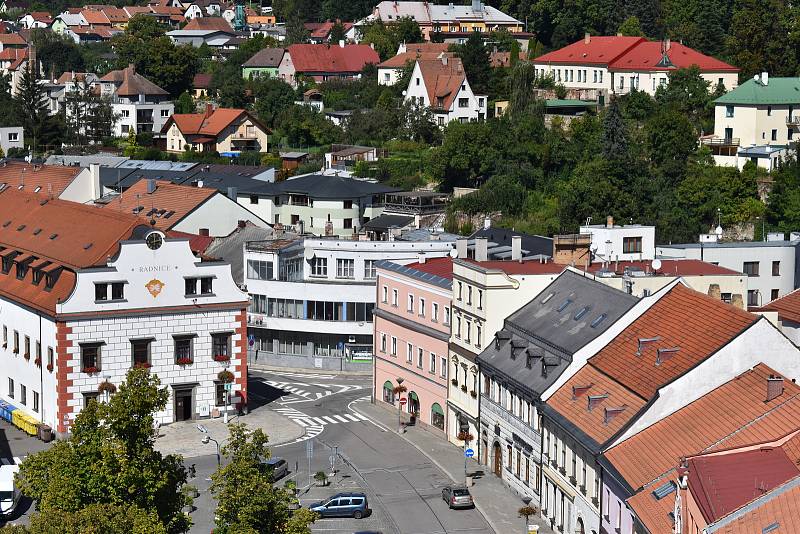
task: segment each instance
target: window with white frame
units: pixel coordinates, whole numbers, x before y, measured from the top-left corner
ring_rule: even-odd
[[[440,366],[440,374],[441,378],[446,379],[447,377],[447,361],[445,357],[441,357]]]
[[[413,360],[413,347],[411,343],[407,343],[407,362],[412,364]]]
[[[327,258],[314,257],[312,261],[312,276],[327,276]]]
[[[460,316],[456,316],[456,322],[454,334],[456,338],[461,338],[461,320]]]
[[[337,261],[337,278],[354,278],[354,259],[346,259],[338,258]]]
[[[409,313],[413,313],[414,309],[414,295],[410,294],[409,294],[407,298],[407,310]]]
[[[436,370],[437,361],[437,357],[435,353],[430,353],[430,366],[429,371],[431,374],[435,374]]]
[[[364,275],[365,279],[374,279],[377,277],[376,260],[364,260],[364,270],[365,274]]]
[[[419,307],[418,305],[419,311],[419,316],[424,317],[425,317],[426,300],[424,298],[420,298],[419,301]]]
[[[381,300],[383,303],[387,303],[388,301],[388,287],[384,285],[382,288],[382,296]]]
[[[392,336],[391,341],[391,355],[393,356],[397,356],[397,338]]]
[[[438,303],[434,302],[433,301],[431,308],[431,319],[434,323],[438,321],[438,314],[439,308]]]
[[[384,353],[386,352],[387,344],[387,337],[385,333],[381,333],[381,352]]]
[[[424,356],[424,351],[422,347],[418,347],[417,352],[417,367],[421,369],[423,368]]]
[[[444,310],[444,323],[445,325],[449,325],[451,321],[451,311],[450,307],[445,307]]]
[[[397,289],[393,289],[392,292],[392,305],[395,307],[399,306],[398,305],[398,291]]]

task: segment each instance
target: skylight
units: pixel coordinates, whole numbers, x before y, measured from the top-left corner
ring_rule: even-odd
[[[562,312],[572,303],[572,299],[567,299],[561,303],[557,308],[557,312]]]
[[[554,295],[553,291],[552,293],[551,291],[541,302],[541,304],[546,304]]]
[[[658,500],[660,500],[668,495],[674,491],[675,491],[676,487],[675,483],[672,481],[668,481],[657,488],[652,492],[653,496]]]
[[[604,319],[608,316],[604,313],[597,317],[591,322],[590,326],[591,328],[595,328],[599,326],[604,320]]]
[[[575,320],[579,320],[583,317],[590,311],[590,307],[586,306],[582,308],[573,316],[574,321]]]

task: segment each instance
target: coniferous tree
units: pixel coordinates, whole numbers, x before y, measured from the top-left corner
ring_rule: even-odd
[[[617,99],[612,99],[606,113],[603,123],[603,157],[610,162],[623,164],[627,161],[629,147],[626,127]]]
[[[34,148],[38,145],[45,144],[52,139],[52,132],[47,128],[51,122],[44,89],[40,82],[38,69],[29,61],[21,76],[17,91],[13,98],[18,123],[23,125],[25,136],[31,140],[31,144]]]

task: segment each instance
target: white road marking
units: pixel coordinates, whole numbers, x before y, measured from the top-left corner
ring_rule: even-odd
[[[348,422],[348,420],[343,417],[339,415],[333,415],[334,418],[342,422]]]

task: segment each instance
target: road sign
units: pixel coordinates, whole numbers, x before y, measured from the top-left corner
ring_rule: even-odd
[[[231,383],[225,383],[224,386],[225,391],[229,392],[233,390],[232,389],[233,384]]]
[[[313,455],[313,440],[310,439],[306,441],[306,454],[308,459],[311,459]]]
[[[248,337],[248,343],[250,347],[254,346],[255,340],[255,338],[253,334],[250,334]]]
[[[400,405],[405,405],[407,403],[407,399],[405,398],[401,398],[399,401]]]
[[[474,450],[470,448],[467,448],[464,453],[465,457],[470,458],[474,456]]]

